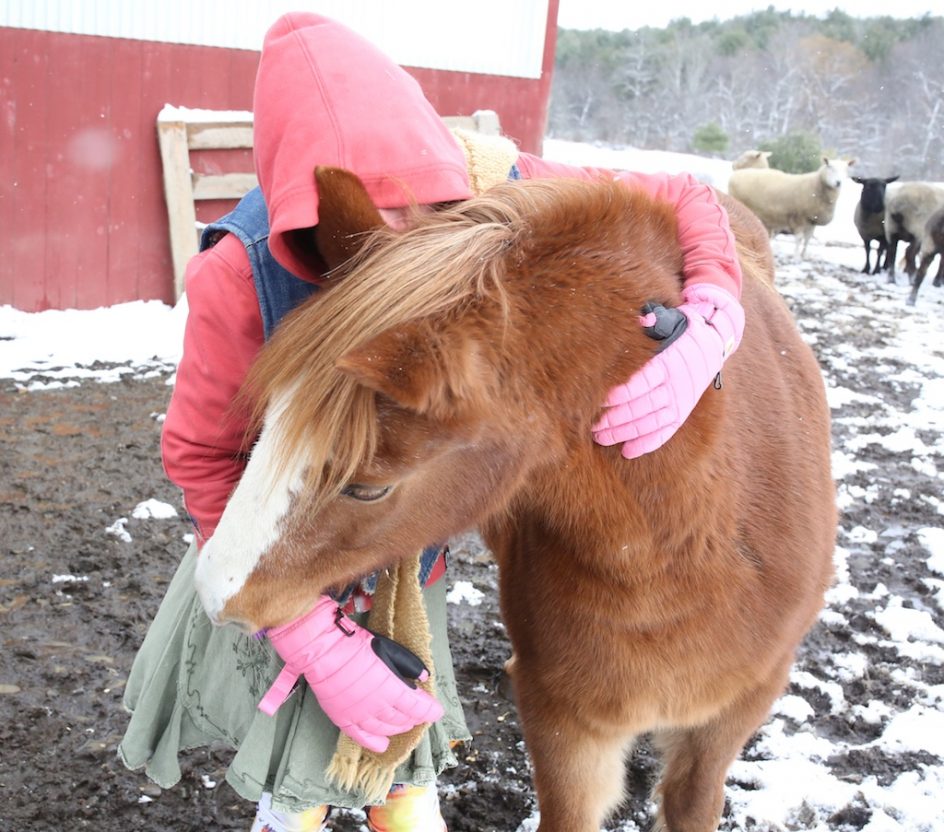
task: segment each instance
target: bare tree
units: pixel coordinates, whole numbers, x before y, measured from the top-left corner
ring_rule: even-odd
[[[909,21],[888,18],[860,20],[835,12],[822,19],[768,10],[730,21],[696,26],[686,21],[672,23],[666,30],[642,29],[632,33],[561,32],[549,127],[558,136],[687,151],[697,130],[713,122],[729,136],[731,153],[792,133],[809,132],[829,151],[858,157],[876,175],[899,173],[904,177],[944,179],[944,44],[944,18],[927,16]]]

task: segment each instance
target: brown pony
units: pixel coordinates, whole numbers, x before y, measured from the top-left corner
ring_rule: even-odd
[[[818,366],[772,284],[772,264],[765,230],[739,204],[726,200],[742,261],[747,328],[740,348],[724,367],[722,389],[709,389],[679,433],[658,451],[631,461],[593,443],[590,430],[608,390],[644,364],[657,347],[636,321],[645,301],[680,304],[680,255],[672,209],[614,182],[543,181],[511,183],[425,218],[405,233],[363,231],[380,223],[376,211],[352,174],[318,170],[322,218],[312,244],[330,265],[361,251],[331,280],[333,286],[288,317],[257,362],[250,385],[266,418],[246,472],[198,563],[197,584],[210,616],[252,629],[284,623],[307,609],[317,595],[476,525],[499,561],[502,613],[514,650],[511,672],[541,812],[540,832],[595,832],[622,795],[625,756],[637,734],[651,731],[666,763],[659,787],[659,829],[684,832],[715,830],[722,810],[726,770],[784,688],[796,647],[816,617],[831,574],[835,521],[827,405]]]

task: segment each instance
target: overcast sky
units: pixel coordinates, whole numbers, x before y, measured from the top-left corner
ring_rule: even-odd
[[[851,15],[858,17],[889,15],[897,17],[918,17],[930,13],[942,14],[939,0],[851,0],[847,2],[833,2],[810,0],[803,2],[754,2],[750,0],[726,0],[718,4],[707,4],[702,0],[665,0],[649,3],[626,2],[622,0],[560,0],[558,22],[562,28],[586,29],[599,28],[618,30],[626,28],[635,29],[644,26],[663,27],[675,18],[688,17],[696,23],[716,17],[726,19],[758,10],[764,10],[771,4],[778,10],[821,15],[837,7]],[[935,5],[938,11],[931,12]]]

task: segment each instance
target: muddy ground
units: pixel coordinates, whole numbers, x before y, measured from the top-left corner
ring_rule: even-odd
[[[160,419],[169,398],[169,368],[153,377],[108,384],[86,381],[76,388],[38,392],[21,392],[7,379],[0,383],[0,832],[94,829],[98,832],[248,830],[252,809],[223,782],[227,753],[224,749],[201,750],[188,755],[182,783],[165,792],[120,764],[115,751],[128,719],[121,705],[122,690],[135,651],[184,550],[185,520],[127,520],[130,544],[104,531],[148,497],[179,505],[177,490],[164,479],[159,460]],[[474,741],[460,750],[461,765],[442,779],[444,814],[451,832],[512,832],[534,811],[528,765],[513,705],[503,692],[500,669],[509,652],[496,611],[494,565],[473,534],[455,541],[450,581],[467,580],[486,593],[481,605],[450,604],[451,630],[460,687]],[[900,488],[919,492],[941,487],[891,453],[871,444],[861,451],[888,484],[845,510],[842,526],[941,525],[941,517],[927,501],[900,499]],[[894,563],[864,546],[850,557],[850,568],[866,587],[880,581],[919,602],[928,595],[927,571],[914,540],[905,535]],[[800,663],[820,678],[830,678],[829,655],[849,650],[855,635],[877,629],[859,600],[850,601],[845,623],[818,624],[804,648]],[[891,675],[901,658],[876,645],[865,645],[872,671],[844,688],[848,707],[876,700],[892,702],[907,694]],[[892,757],[878,749],[829,762],[832,772],[852,781],[869,773],[885,778],[935,760],[906,755]],[[629,778],[630,799],[609,828],[646,828],[647,793],[656,769],[644,744],[635,755]],[[843,385],[879,396],[891,407],[908,408],[916,391],[907,385],[891,383],[879,372],[850,374]],[[877,726],[838,717],[814,697],[814,729],[827,735],[868,736]],[[862,829],[869,822],[870,810],[851,804],[827,823],[835,831]],[[841,335],[858,347],[885,337],[880,330],[857,327]],[[333,818],[330,828],[350,832],[361,827],[356,813]],[[944,683],[941,667],[922,668],[928,685]],[[835,271],[853,289],[862,279],[853,272]],[[915,558],[912,567],[901,568],[911,550]],[[81,577],[79,581],[55,581],[65,575]],[[876,482],[861,474],[863,488]]]

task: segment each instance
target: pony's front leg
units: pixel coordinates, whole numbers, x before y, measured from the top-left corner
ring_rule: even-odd
[[[607,816],[623,798],[626,755],[632,746],[633,737],[587,724],[576,717],[574,704],[555,700],[538,689],[529,689],[526,679],[510,667],[526,744],[532,761],[534,786],[537,794],[540,822],[537,832],[598,832]]]
[[[653,735],[654,744],[661,750],[664,763],[663,775],[654,792],[660,806],[653,832],[715,832],[719,825],[724,803],[724,785],[728,769],[749,738],[765,721],[772,704],[785,687],[792,661],[792,655],[773,672],[767,681],[742,695],[708,722],[697,727],[660,732]]]

